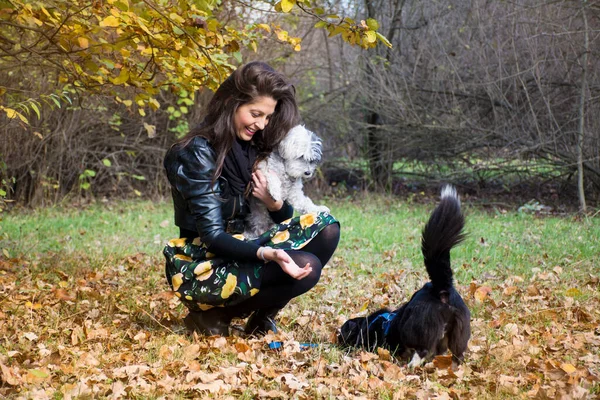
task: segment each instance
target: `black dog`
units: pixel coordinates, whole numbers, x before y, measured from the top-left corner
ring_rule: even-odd
[[[422,251],[426,268],[430,281],[414,294],[409,302],[393,312],[387,309],[382,309],[365,317],[351,319],[344,323],[338,336],[338,342],[343,345],[366,348],[372,351],[377,347],[387,347],[398,357],[407,360],[411,359],[409,367],[417,366],[451,349],[454,366],[461,363],[470,337],[470,311],[453,285],[453,275],[450,263],[450,250],[464,239],[463,229],[464,221],[460,206],[460,201],[453,186],[447,186],[442,190],[441,201],[432,214],[422,233]]]

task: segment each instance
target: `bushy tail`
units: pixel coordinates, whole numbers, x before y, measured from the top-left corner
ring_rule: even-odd
[[[464,239],[463,226],[464,228],[464,217],[461,211],[460,202],[454,186],[446,185],[441,192],[441,201],[433,212],[422,233],[422,251],[426,268],[433,286],[441,291],[452,287],[452,283],[453,275],[450,262],[450,250]]]

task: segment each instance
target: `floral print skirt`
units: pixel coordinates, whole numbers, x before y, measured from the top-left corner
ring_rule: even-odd
[[[206,246],[197,238],[180,238],[170,240],[163,250],[166,261],[166,272],[167,278],[175,294],[192,311],[205,310],[218,306],[230,306],[240,303],[259,292],[264,263],[260,262],[240,262],[214,255],[206,250]],[[251,241],[260,245],[285,250],[300,250],[307,244],[325,227],[338,222],[334,217],[327,213],[311,213],[295,217],[275,225],[256,239],[248,240],[240,234],[233,236],[238,239]]]

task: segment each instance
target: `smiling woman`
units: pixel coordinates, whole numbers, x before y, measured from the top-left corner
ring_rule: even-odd
[[[180,229],[180,238],[170,241],[164,249],[167,279],[176,295],[191,311],[184,320],[188,329],[206,334],[228,335],[231,318],[251,316],[246,326],[246,333],[264,333],[277,330],[273,318],[291,299],[308,291],[318,282],[322,269],[336,249],[339,239],[339,223],[327,213],[292,218],[294,209],[286,202],[274,200],[269,193],[265,177],[253,167],[268,156],[291,128],[299,122],[294,87],[280,74],[264,63],[254,62],[241,67],[222,83],[209,103],[206,116],[200,125],[168,151],[164,163],[172,191],[176,224]],[[249,213],[248,200],[251,195],[265,204],[275,225],[254,240],[243,238],[245,216]]]
[[[260,96],[257,99],[250,103],[240,106],[236,111],[234,119],[234,125],[236,130],[237,138],[246,141],[250,141],[256,132],[261,131],[265,128],[275,110],[277,103],[272,97],[266,96]]]

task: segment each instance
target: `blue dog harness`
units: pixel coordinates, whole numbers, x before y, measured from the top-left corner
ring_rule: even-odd
[[[379,315],[373,320],[368,324],[368,328],[370,331],[371,326],[379,320],[385,320],[382,322],[383,334],[384,339],[388,334],[391,324],[392,319],[396,316],[396,313],[392,312],[386,312],[388,313],[383,313]]]

